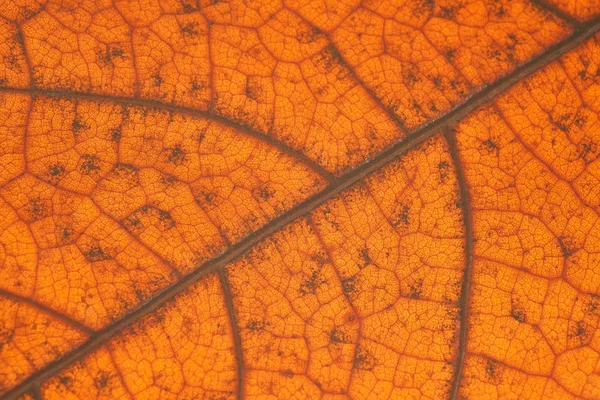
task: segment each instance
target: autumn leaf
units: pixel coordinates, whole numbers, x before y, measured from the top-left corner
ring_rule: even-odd
[[[291,1],[191,0],[4,0],[0,5],[0,397],[10,399],[230,399],[359,399],[458,398],[600,399],[600,167],[600,3],[593,0],[393,0],[381,1],[295,0]]]

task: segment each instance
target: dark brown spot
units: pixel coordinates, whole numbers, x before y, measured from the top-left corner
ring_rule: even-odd
[[[285,377],[290,378],[294,376],[294,372],[293,371],[289,369],[286,369],[282,371],[281,370],[280,374]]]
[[[522,323],[526,321],[526,315],[524,310],[514,305],[511,308],[511,314],[512,318],[513,318],[520,323]]]
[[[443,161],[438,164],[438,168],[440,179],[442,183],[446,181],[446,180],[449,175],[450,164],[446,161]]]
[[[318,287],[327,282],[326,280],[322,278],[319,270],[314,270],[309,277],[305,277],[301,283],[299,291],[302,295],[315,294]]]
[[[297,37],[296,37],[298,41],[302,44],[308,44],[314,42],[321,34],[322,36],[322,32],[318,27],[314,27],[310,29],[309,30],[298,33]]]
[[[28,213],[30,221],[36,221],[44,218],[49,215],[48,208],[49,210],[49,204],[45,201],[37,198],[31,200],[28,205]]]
[[[168,211],[161,210],[159,209],[155,209],[157,210],[160,224],[160,228],[163,230],[169,230],[173,228],[176,224],[171,215]]]
[[[410,221],[409,216],[410,218],[410,206],[405,204],[401,203],[398,208],[394,213],[391,218],[391,223],[393,227],[403,226],[407,226]]]
[[[8,344],[11,342],[14,335],[14,330],[8,330],[1,328],[0,329],[0,351],[4,346],[4,345]]]
[[[411,284],[410,287],[410,297],[413,299],[418,299],[421,297],[423,280],[419,279]]]
[[[351,312],[347,312],[344,316],[344,321],[345,325],[355,325],[358,321],[356,314],[354,312],[350,311]]]
[[[57,164],[52,164],[48,169],[48,174],[51,178],[51,180],[57,179],[63,176],[65,172],[65,168],[63,165]]]
[[[160,87],[161,86],[163,82],[163,78],[161,77],[160,73],[158,73],[152,76],[153,81],[153,85],[156,87]]]
[[[262,96],[262,88],[259,81],[256,78],[249,76],[246,79],[246,96],[251,99],[254,100],[259,100]]]
[[[354,357],[353,364],[353,368],[361,370],[371,370],[377,365],[377,361],[369,350],[361,346],[359,346]]]
[[[76,137],[82,130],[90,128],[89,127],[89,126],[83,123],[82,117],[78,114],[76,114],[73,120],[71,125],[73,133],[74,133]]]
[[[597,159],[600,152],[597,144],[588,138],[584,138],[578,145],[577,148],[578,158],[584,160],[585,163],[589,163]]]
[[[499,18],[503,18],[506,14],[506,12],[503,6],[501,5],[495,12],[495,16]]]
[[[600,316],[600,296],[595,294],[591,294],[589,300],[589,301],[586,307],[586,313],[589,314],[596,316]]]
[[[409,67],[402,70],[402,74],[404,83],[410,88],[414,86],[418,81],[417,74],[414,67]]]
[[[263,331],[267,324],[263,321],[255,320],[250,320],[246,323],[245,328],[253,332],[258,332]]]
[[[565,237],[561,236],[562,237],[558,237],[559,246],[560,246],[563,256],[568,258],[578,251],[580,248],[572,238]]]
[[[198,91],[206,89],[208,86],[208,84],[206,82],[198,81],[197,77],[192,80],[191,88],[191,92],[193,93],[197,93]]]
[[[57,225],[55,229],[55,233],[59,243],[64,244],[68,243],[72,241],[73,230],[71,226],[59,226]]]
[[[124,51],[120,46],[114,45],[107,45],[105,48],[99,47],[96,50],[96,54],[101,63],[105,65],[114,65],[114,60],[117,59],[124,60],[128,58]]]
[[[169,187],[173,186],[174,183],[177,182],[177,178],[175,176],[168,174],[164,173],[166,174],[161,174],[160,178],[159,179],[161,183],[167,187]]]
[[[567,133],[569,132],[569,121],[571,117],[571,114],[563,114],[557,119],[555,119],[551,117],[551,121],[553,125],[561,131]]]
[[[349,294],[353,293],[357,291],[356,282],[356,278],[357,277],[353,276],[346,279],[342,280],[342,286],[344,293]]]
[[[181,1],[182,11],[186,14],[188,14],[197,11],[198,9],[194,4],[190,4],[190,2],[188,1]],[[214,1],[214,3],[218,2],[218,0],[216,1]]]
[[[498,146],[494,138],[488,138],[488,139],[482,142],[479,147],[480,150],[484,150],[488,152],[498,152]]]
[[[570,330],[568,334],[569,339],[576,341],[572,345],[580,346],[587,345],[591,342],[592,335],[587,324],[583,321],[577,321],[573,327]]]
[[[166,153],[168,162],[170,162],[176,165],[180,165],[184,163],[186,160],[186,154],[183,150],[180,145],[177,145],[171,148],[167,148],[164,150]]]
[[[343,330],[338,328],[334,328],[330,333],[330,342],[333,343],[352,343],[352,341],[347,333]]]
[[[273,189],[266,184],[257,189],[257,195],[261,198],[265,200],[268,200],[272,198],[275,193],[274,189]]]
[[[93,245],[86,251],[83,254],[86,259],[91,262],[95,262],[107,260],[112,259],[112,258],[103,248],[98,245]]]
[[[71,389],[73,380],[70,376],[62,375],[60,377],[59,375],[58,381],[60,385],[68,389]]]
[[[445,7],[441,6],[443,7],[440,7],[440,16],[443,18],[454,20],[456,17],[457,12],[459,8],[458,6]]]
[[[181,26],[181,31],[183,35],[183,36],[190,37],[195,37],[198,33],[198,23],[196,22],[191,22]]]
[[[372,260],[369,254],[369,250],[368,248],[364,248],[360,250],[360,256],[362,261],[362,265],[359,265],[359,267],[365,267],[371,264],[372,262]]]
[[[94,377],[94,385],[96,389],[100,391],[104,389],[108,386],[109,381],[112,379],[111,375],[104,371],[100,371],[98,375]]]
[[[139,233],[143,227],[143,225],[140,219],[134,214],[133,214],[124,219],[122,224],[123,224],[124,229],[131,233]]]
[[[121,139],[122,134],[122,130],[119,126],[119,128],[115,128],[111,130],[111,140],[118,143]]]
[[[86,154],[81,155],[80,169],[81,173],[85,175],[89,175],[100,170],[99,162],[101,161],[96,155]]]
[[[497,370],[497,363],[496,361],[491,359],[487,359],[486,362],[486,367],[485,369],[487,376],[493,379],[496,378]]]

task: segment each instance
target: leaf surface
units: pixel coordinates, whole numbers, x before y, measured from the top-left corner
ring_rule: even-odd
[[[212,2],[166,1],[7,2],[0,12],[0,103],[0,395],[22,399],[133,398],[595,398],[600,397],[598,327],[600,240],[600,137],[598,133],[600,49],[594,3],[511,1],[332,1],[231,1]]]

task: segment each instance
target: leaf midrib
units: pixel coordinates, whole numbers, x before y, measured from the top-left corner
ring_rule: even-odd
[[[4,394],[3,399],[15,399],[29,392],[37,393],[41,384],[56,375],[64,368],[72,364],[106,343],[116,334],[157,309],[204,277],[221,269],[231,262],[239,258],[261,241],[295,220],[307,214],[315,208],[382,167],[407,151],[417,146],[436,134],[448,129],[478,107],[491,100],[517,82],[553,61],[592,36],[600,30],[600,17],[579,25],[569,37],[550,47],[515,70],[474,94],[470,98],[439,118],[413,131],[399,141],[389,146],[374,157],[337,178],[304,155],[269,137],[253,131],[247,127],[223,117],[184,107],[144,99],[65,91],[57,91],[34,88],[22,88],[0,87],[0,93],[20,93],[35,96],[46,96],[130,104],[200,116],[216,121],[269,143],[299,160],[329,181],[329,185],[323,190],[282,214],[263,227],[251,233],[241,241],[233,245],[219,256],[199,266],[180,280],[169,286],[112,324],[96,332],[82,345],[29,376],[27,379]],[[459,351],[465,348],[466,334],[466,322],[461,314],[461,323],[459,337]],[[452,398],[456,397],[460,380],[460,374],[456,373],[452,385],[453,389]],[[461,295],[461,309],[466,306]],[[462,369],[461,361],[455,366]],[[471,218],[466,214],[466,222]]]

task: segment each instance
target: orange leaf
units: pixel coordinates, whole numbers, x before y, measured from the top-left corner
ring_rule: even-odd
[[[300,399],[461,398],[600,399],[600,121],[600,22],[595,1],[525,0],[372,0],[216,1],[168,0],[38,1],[6,0],[0,8],[0,353],[0,397],[14,399],[296,398]]]

